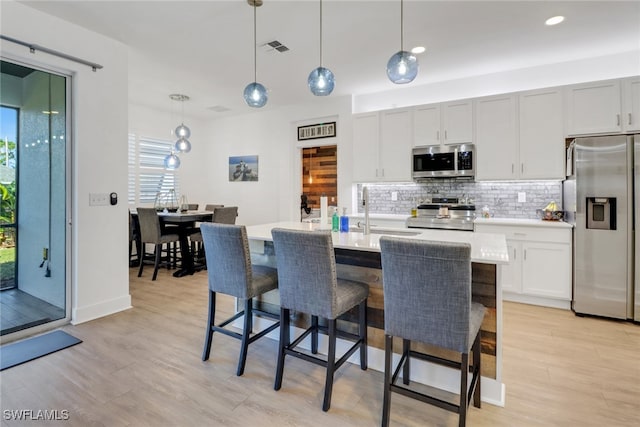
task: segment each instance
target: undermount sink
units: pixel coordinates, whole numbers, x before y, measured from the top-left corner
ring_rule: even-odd
[[[410,231],[398,230],[382,229],[372,228],[370,231],[371,234],[387,235],[400,236],[416,236],[420,234],[420,232]],[[364,229],[356,227],[350,227],[349,230],[351,232],[364,233]]]

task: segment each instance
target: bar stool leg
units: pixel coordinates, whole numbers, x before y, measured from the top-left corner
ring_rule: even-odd
[[[480,336],[479,332],[474,342],[473,349],[473,361],[474,375],[477,371],[478,378],[481,374],[481,359]],[[481,409],[481,382],[479,378],[476,383],[476,386],[474,394],[474,406]]]
[[[290,337],[289,328],[290,322],[289,313],[290,309],[281,308],[280,327],[280,335],[277,366],[276,377],[274,387],[275,391],[281,389],[285,355],[285,349],[290,345]]]
[[[405,360],[403,368],[403,382],[406,386],[410,384],[410,354],[409,356],[410,349],[410,340],[403,339],[403,355],[405,356]]]
[[[252,326],[252,298],[245,299],[244,318],[244,325],[242,338],[241,342],[241,346],[240,357],[238,366],[237,371],[237,376],[243,375],[244,370],[246,362],[247,353]]]
[[[213,328],[215,320],[216,294],[212,291],[209,291],[209,305],[207,326],[207,331],[205,337],[205,343],[204,350],[202,356],[202,361],[205,361],[209,359],[211,347],[213,332]]]
[[[468,382],[469,362],[469,357],[468,353],[463,353],[461,360],[461,375],[460,394],[459,417],[459,427],[464,427],[466,424],[466,418],[468,402],[467,386]]]
[[[389,335],[385,335],[385,357],[384,380],[384,395],[383,402],[382,427],[388,427],[390,414],[391,392],[392,362],[393,337]]]
[[[323,406],[323,411],[328,411],[330,407],[331,401],[333,383],[335,367],[336,337],[336,319],[328,319],[328,324],[329,346],[327,357],[326,379],[325,384],[325,390]]]
[[[312,314],[311,319],[312,332],[311,335],[311,350],[312,354],[317,354],[318,350],[318,316],[313,316]]]
[[[360,348],[360,360],[361,370],[366,370],[368,365],[367,348],[368,337],[367,324],[367,300],[365,299],[359,306],[359,334],[362,341]]]

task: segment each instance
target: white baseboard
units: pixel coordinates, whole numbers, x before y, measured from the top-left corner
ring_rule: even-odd
[[[560,309],[571,310],[571,301],[569,300],[551,298],[518,294],[503,290],[502,296],[504,301],[508,301],[528,304]]]
[[[130,294],[121,297],[91,305],[82,307],[74,307],[72,310],[71,324],[75,325],[102,317],[132,308]]]

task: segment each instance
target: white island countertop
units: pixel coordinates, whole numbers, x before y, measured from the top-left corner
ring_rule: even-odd
[[[333,244],[335,248],[375,252],[380,252],[379,238],[384,235],[396,237],[447,242],[456,242],[469,243],[471,247],[471,262],[494,264],[505,264],[509,262],[509,258],[505,236],[500,234],[445,230],[394,228],[374,228],[370,235],[364,235],[361,231],[339,232],[332,232]],[[278,222],[274,223],[246,226],[249,240],[272,241],[271,229],[276,228],[283,228],[293,230],[325,230],[330,231],[330,226],[316,223],[296,222]]]

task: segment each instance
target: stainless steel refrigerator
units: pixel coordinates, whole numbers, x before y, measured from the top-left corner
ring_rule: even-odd
[[[573,295],[572,308],[577,313],[640,321],[640,244],[638,236],[633,237],[640,220],[640,135],[607,136],[578,138],[573,141],[567,152],[567,173],[570,174],[564,184],[564,208],[567,213],[567,221],[574,225],[573,244]]]

